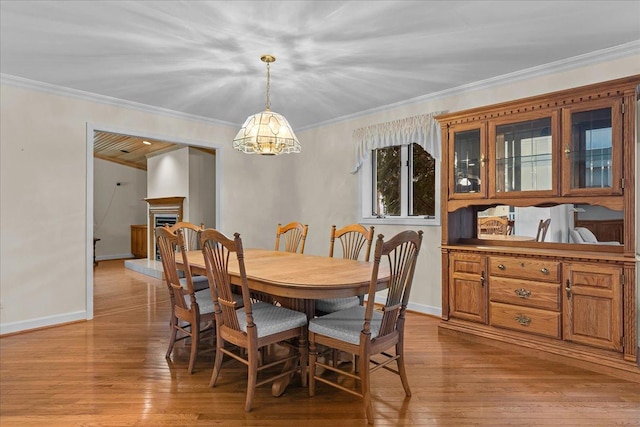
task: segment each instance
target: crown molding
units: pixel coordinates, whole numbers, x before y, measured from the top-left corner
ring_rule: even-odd
[[[549,63],[502,75],[421,96],[339,117],[303,127],[297,128],[296,133],[324,126],[351,120],[365,116],[397,109],[406,106],[435,100],[502,85],[551,74],[634,55],[640,54],[640,39],[628,43]]]
[[[33,80],[7,74],[0,73],[0,84],[28,89],[55,95],[65,96],[78,99],[135,110],[148,113],[161,115],[175,118],[201,122],[209,124],[228,127],[239,128],[242,124],[238,124],[177,111],[113,97],[98,94]]]
[[[556,73],[637,54],[640,54],[640,39],[631,42],[522,70],[463,85],[457,87],[412,98],[402,101],[342,116],[303,127],[297,128],[296,133],[324,126],[338,123],[415,104],[422,103],[528,79]],[[28,79],[7,74],[0,73],[0,84],[26,88],[52,94],[66,96],[84,100],[131,109],[144,112],[228,127],[239,128],[241,124],[228,122],[135,102]]]

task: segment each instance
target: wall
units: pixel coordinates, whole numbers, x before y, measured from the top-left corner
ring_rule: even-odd
[[[215,227],[215,195],[216,191],[215,182],[215,158],[213,155],[194,148],[189,148],[189,188],[188,192],[189,210],[189,222],[196,224],[203,224],[207,227]]]
[[[96,260],[114,259],[131,257],[130,232],[130,225],[147,223],[147,215],[145,198],[147,193],[147,175],[146,171],[99,159],[94,159],[94,198],[93,221],[94,236],[101,239],[96,246]],[[121,185],[117,185],[118,181]]]
[[[629,57],[584,66],[570,70],[557,72],[495,85],[490,87],[464,90],[457,94],[438,97],[420,102],[411,102],[393,109],[356,117],[351,120],[297,132],[302,145],[302,152],[296,165],[296,198],[300,209],[299,220],[309,224],[309,235],[304,253],[326,254],[328,250],[329,232],[331,224],[344,225],[358,220],[359,192],[358,176],[349,174],[354,160],[353,131],[358,128],[430,112],[446,110],[451,112],[483,106],[628,76],[640,73],[640,54]],[[441,315],[441,228],[437,226],[411,228],[425,231],[423,244],[416,271],[411,297],[411,308],[436,315]],[[405,226],[376,226],[376,235],[380,233],[390,237],[402,230]]]
[[[88,152],[87,125],[93,124],[102,130],[137,135],[219,149],[216,156],[219,167],[218,221],[220,230],[229,235],[236,231],[242,233],[245,247],[273,247],[276,223],[297,220],[311,225],[305,253],[327,254],[330,225],[357,222],[359,201],[357,175],[350,175],[354,150],[351,140],[353,130],[360,127],[437,110],[456,111],[640,73],[640,54],[623,58],[488,87],[471,87],[448,95],[400,105],[395,109],[354,117],[350,120],[296,132],[302,144],[302,154],[272,157],[248,156],[228,148],[237,128],[209,121],[191,119],[159,110],[139,108],[131,104],[114,105],[113,100],[97,101],[87,97],[56,93],[46,86],[23,87],[2,82],[0,102],[0,267],[0,334],[92,317],[92,278],[90,237],[93,233],[93,163]],[[411,308],[438,315],[441,306],[440,247],[440,227],[423,227],[425,236],[412,293]],[[379,226],[375,232],[391,236],[405,227]],[[47,250],[38,250],[45,243]]]

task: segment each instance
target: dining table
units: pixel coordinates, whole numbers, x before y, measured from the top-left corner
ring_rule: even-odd
[[[269,295],[282,306],[304,312],[310,320],[315,314],[315,299],[348,297],[368,294],[374,264],[369,262],[313,255],[305,255],[296,253],[253,248],[248,248],[243,251],[248,286],[251,291]],[[206,275],[206,267],[202,251],[187,251],[187,260],[192,274]],[[380,262],[376,285],[377,291],[387,288],[390,272],[388,263]],[[231,255],[228,268],[231,284],[241,285],[241,280],[236,255]],[[276,396],[282,395],[290,377],[286,377],[281,381],[274,383],[272,387],[272,394]],[[177,264],[183,267],[180,257],[176,257]]]
[[[530,241],[534,241],[537,239],[533,236],[515,235],[491,234],[478,234],[478,239],[494,240],[509,241],[517,241],[521,242]]]

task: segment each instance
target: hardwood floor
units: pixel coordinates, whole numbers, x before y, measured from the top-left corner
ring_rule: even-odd
[[[234,361],[225,362],[217,388],[208,388],[212,367],[212,355],[199,356],[194,375],[187,374],[188,348],[178,343],[171,363],[164,358],[168,339],[168,293],[162,281],[125,269],[122,261],[102,261],[95,270],[95,320],[0,338],[0,426],[190,426],[194,425],[255,426],[366,426],[366,419],[360,399],[319,384],[315,395],[312,399],[296,378],[281,398],[272,397],[268,385],[257,389],[252,413],[243,413],[246,379],[245,367]],[[437,334],[438,319],[413,313],[407,319],[406,355],[412,398],[405,398],[399,378],[383,370],[372,376],[372,390],[377,426],[423,425],[452,426],[583,426],[640,425],[640,384],[448,336]]]

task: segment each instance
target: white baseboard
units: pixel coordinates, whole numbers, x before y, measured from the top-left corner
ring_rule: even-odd
[[[441,317],[442,313],[442,309],[439,307],[435,307],[422,304],[413,303],[409,302],[407,309],[416,312],[434,316]],[[386,296],[381,295],[376,297],[376,303],[383,304],[386,302]]]
[[[134,258],[134,255],[130,253],[125,253],[127,254],[118,254],[108,255],[96,256],[96,261],[101,261],[119,259],[125,259]]]
[[[0,336],[7,334],[26,331],[36,329],[68,323],[87,319],[87,315],[86,310],[52,316],[44,317],[22,321],[0,324]]]

